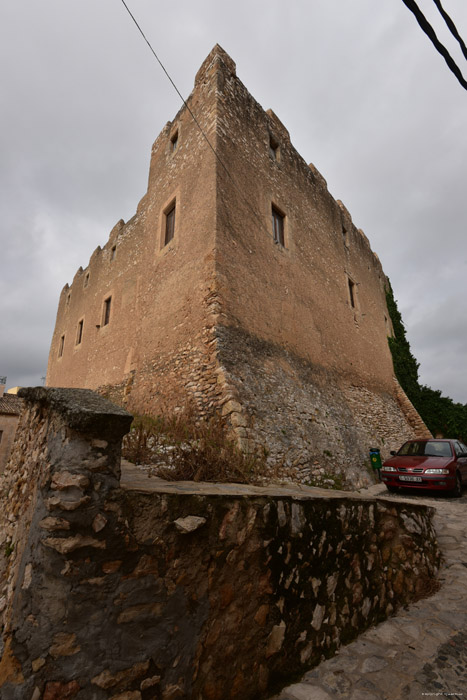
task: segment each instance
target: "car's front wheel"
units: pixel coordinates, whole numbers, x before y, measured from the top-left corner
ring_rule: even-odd
[[[453,490],[451,491],[451,495],[455,498],[460,498],[462,495],[462,481],[461,476],[459,472],[456,472],[456,477],[455,486]]]

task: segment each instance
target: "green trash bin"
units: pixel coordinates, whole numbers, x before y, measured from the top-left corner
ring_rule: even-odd
[[[371,465],[376,474],[379,482],[381,480],[380,471],[382,467],[381,457],[379,448],[370,448],[370,459]]]

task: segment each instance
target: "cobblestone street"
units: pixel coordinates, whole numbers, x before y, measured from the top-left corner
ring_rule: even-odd
[[[439,575],[441,586],[437,593],[422,600],[376,627],[369,629],[356,640],[338,651],[335,657],[323,662],[304,676],[301,681],[285,688],[274,700],[331,700],[338,697],[347,700],[397,700],[401,698],[412,700],[430,696],[462,698],[467,696],[467,525],[465,516],[467,508],[467,492],[459,499],[427,497],[423,492],[388,495],[383,485],[376,485],[369,490],[372,496],[380,495],[391,500],[402,499],[430,505],[436,508],[435,524],[439,544],[444,556],[444,564]]]

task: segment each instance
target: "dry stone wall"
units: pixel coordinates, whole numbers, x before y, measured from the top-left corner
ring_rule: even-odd
[[[2,555],[0,562],[0,578],[2,585],[3,640],[0,667],[0,683],[2,698],[49,700],[75,696],[80,686],[75,677],[93,664],[92,657],[100,654],[103,613],[87,579],[93,554],[106,549],[107,543],[101,531],[118,533],[117,518],[107,503],[109,496],[119,485],[121,437],[128,431],[132,418],[128,413],[88,390],[36,389],[19,390],[26,403],[11,456],[1,480],[2,506],[0,516]]]
[[[415,432],[416,436],[422,438],[429,438],[433,437],[431,433],[425,424],[410,400],[400,385],[397,379],[394,377],[395,389],[395,395],[404,414]]]
[[[10,453],[18,423],[20,410],[18,408],[18,414],[14,415],[0,414],[0,473],[2,472]]]
[[[0,682],[2,700],[173,700],[177,698],[220,700],[255,700],[264,697],[359,633],[411,601],[435,575],[440,561],[429,509],[336,494],[294,495],[287,490],[231,485],[174,489],[172,485],[128,477],[120,482],[120,441],[132,418],[124,411],[86,390],[39,389],[22,391],[27,404],[11,459],[2,478],[0,521],[3,555],[0,572],[3,618]]]
[[[219,332],[219,358],[231,387],[230,393],[234,401],[226,404],[237,435],[246,450],[257,451],[267,450],[269,470],[267,477],[326,486],[338,484],[350,489],[360,488],[371,483],[373,478],[369,464],[369,447],[378,447],[383,458],[389,458],[391,449],[398,449],[404,441],[413,437],[414,431],[393,395],[383,391],[352,384],[348,376],[338,375],[284,350],[280,345],[265,341],[238,329],[226,328]]]

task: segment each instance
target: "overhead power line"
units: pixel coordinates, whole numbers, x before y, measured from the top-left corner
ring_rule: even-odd
[[[273,234],[265,228],[263,219],[253,206],[240,188],[224,163],[212,145],[210,141],[193,112],[177,87],[174,81],[157,55],[151,44],[145,35],[141,27],[130,10],[125,0],[121,0],[124,6],[137,28],[146,43],[167,77],[188,111],[197,127],[212,151],[215,157],[224,170],[241,197],[260,224],[270,237],[273,237]]]
[[[151,45],[149,41],[146,37],[139,24],[126,3],[125,0],[121,0],[126,9],[139,31],[149,48],[164,72],[172,85],[193,119],[211,149],[215,152],[209,140],[198,121],[173,80]]]
[[[453,35],[459,43],[464,56],[467,60],[467,48],[462,38],[459,34],[457,29],[452,19],[444,9],[442,5],[441,0],[433,0],[437,7],[440,13],[443,17],[449,29]]]
[[[407,7],[415,16],[419,25],[430,39],[436,49],[444,58],[448,66],[457,78],[461,85],[467,90],[467,82],[464,78],[461,71],[444,45],[439,40],[433,28],[424,15],[414,0],[402,0]],[[437,0],[435,2],[440,10],[441,3]],[[448,16],[445,12],[442,17],[446,14],[445,21]],[[451,20],[450,20],[454,29],[455,27]]]

